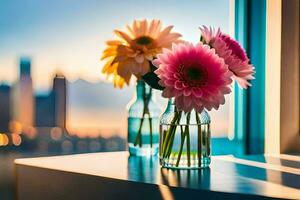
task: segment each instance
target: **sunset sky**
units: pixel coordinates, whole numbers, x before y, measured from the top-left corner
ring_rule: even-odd
[[[113,37],[112,31],[116,28],[124,28],[125,24],[130,23],[135,19],[147,18],[148,19],[157,18],[162,20],[164,25],[174,24],[174,30],[182,33],[185,39],[193,42],[197,42],[199,38],[199,31],[197,27],[201,25],[209,25],[219,27],[225,32],[229,32],[229,0],[196,0],[187,0],[183,1],[169,0],[160,1],[156,0],[147,1],[127,0],[45,0],[1,0],[0,9],[0,80],[11,82],[17,78],[17,72],[18,60],[20,56],[28,56],[32,58],[34,87],[37,89],[47,89],[50,84],[51,77],[56,71],[63,72],[70,80],[74,80],[78,78],[83,78],[90,81],[104,80],[103,76],[100,72],[103,62],[98,61],[105,44],[105,41]]]

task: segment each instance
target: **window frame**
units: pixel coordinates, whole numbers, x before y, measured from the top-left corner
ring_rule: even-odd
[[[264,153],[265,143],[265,81],[266,31],[266,0],[233,0],[234,12],[234,37],[243,47],[246,51],[256,71],[255,80],[251,81],[252,86],[246,90],[240,89],[235,82],[234,89],[234,140],[224,139],[222,150],[225,146],[227,152],[218,152],[216,153],[247,154],[259,154]],[[218,145],[216,141],[213,140],[213,145]]]

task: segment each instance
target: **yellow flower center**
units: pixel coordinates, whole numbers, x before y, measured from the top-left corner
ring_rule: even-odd
[[[142,45],[148,45],[152,43],[153,41],[153,39],[151,37],[147,36],[142,36],[140,37],[139,37],[135,40],[137,44]]]

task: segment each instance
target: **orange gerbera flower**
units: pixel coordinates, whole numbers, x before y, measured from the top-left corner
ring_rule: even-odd
[[[163,29],[160,20],[153,20],[149,22],[146,20],[140,20],[142,21],[135,20],[130,28],[127,24],[127,33],[116,29],[114,32],[119,38],[116,40],[107,41],[107,48],[103,51],[102,60],[106,59],[107,61],[103,68],[102,72],[109,76],[114,75],[114,84],[116,87],[123,88],[124,83],[129,84],[132,75],[135,75],[138,79],[150,70],[150,63],[157,54],[161,53],[163,48],[170,48],[174,42],[179,42],[180,33],[171,33],[173,26],[169,26]]]

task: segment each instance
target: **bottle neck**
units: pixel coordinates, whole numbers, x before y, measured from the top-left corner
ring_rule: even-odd
[[[175,106],[175,98],[173,97],[174,98],[169,98],[168,101],[168,106]]]
[[[178,110],[175,104],[175,98],[173,97],[174,98],[169,98],[168,101],[166,112],[168,112],[172,111],[173,112],[178,111]],[[191,110],[198,113],[198,114],[202,114],[200,113],[195,110]],[[206,112],[204,109],[202,112]]]
[[[175,106],[176,108],[175,103],[175,98],[170,98],[169,97],[168,102],[165,112],[175,112]]]
[[[201,112],[199,112],[194,109],[193,109],[189,112],[179,111],[175,104],[175,100],[174,98],[170,98],[169,97],[168,102],[166,109],[162,115],[161,119],[162,117],[161,123],[163,124],[167,124],[176,123],[182,125],[190,125],[209,124],[210,122],[210,117],[208,113],[204,110]],[[173,119],[177,117],[178,117],[175,121]]]
[[[136,95],[137,99],[145,99],[145,98],[149,100],[152,98],[152,88],[149,87],[145,82],[146,81],[141,80],[137,80],[136,89]]]

